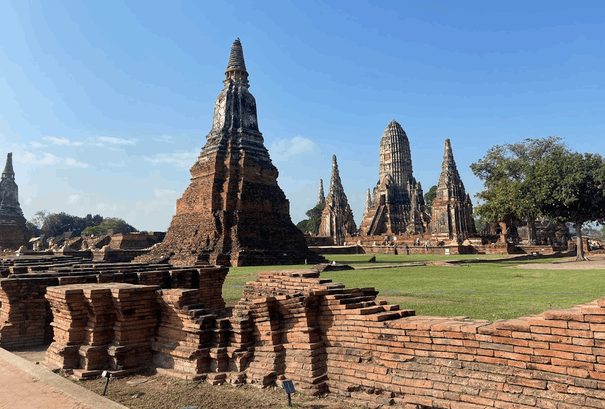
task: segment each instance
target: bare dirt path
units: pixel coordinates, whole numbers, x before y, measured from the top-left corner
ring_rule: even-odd
[[[594,255],[589,255],[589,261],[575,261],[575,257],[567,257],[559,259],[557,261],[550,263],[529,263],[516,265],[515,268],[530,269],[542,269],[565,270],[584,270],[605,269],[605,255],[601,254],[596,254]]]
[[[288,408],[285,392],[280,388],[260,389],[256,387],[246,385],[237,387],[227,384],[219,386],[182,380],[160,375],[144,376],[138,375],[125,378],[111,380],[107,397],[132,409],[177,409],[187,407],[203,409],[275,409]],[[311,409],[350,409],[359,408],[353,400],[331,395],[324,398],[319,398],[294,394],[293,399],[293,407]],[[81,385],[97,393],[101,393],[104,385],[103,379],[77,382]]]

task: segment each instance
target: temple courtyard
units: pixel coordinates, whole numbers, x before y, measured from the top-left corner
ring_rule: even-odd
[[[326,259],[353,266],[354,270],[325,272],[321,275],[350,287],[375,287],[379,292],[379,297],[402,307],[416,310],[417,315],[462,316],[488,320],[507,319],[535,314],[551,308],[566,308],[605,296],[605,256],[595,254],[588,263],[575,262],[575,257],[504,257],[497,255],[396,255],[376,254],[376,263],[367,263],[372,255],[361,254],[356,255],[326,255]],[[283,270],[284,266],[233,267],[227,276],[223,290],[223,296],[228,305],[239,300],[244,283],[255,280],[259,271]],[[309,266],[298,265],[286,267],[290,269],[303,269]]]
[[[321,276],[351,287],[376,287],[380,298],[404,308],[415,309],[418,316],[446,316],[453,317],[468,316],[475,319],[500,320],[536,314],[549,309],[567,308],[603,297],[605,293],[605,283],[602,279],[605,269],[605,256],[596,254],[588,264],[575,262],[573,257],[504,257],[492,255],[465,255],[447,256],[425,255],[377,255],[375,263],[369,263],[370,255],[327,255],[327,259],[352,266],[354,270],[326,271]],[[211,408],[236,407],[244,409],[286,407],[286,398],[281,388],[260,389],[246,385],[235,386],[226,384],[217,387],[204,382],[193,382],[155,374],[147,374],[112,380],[108,394],[109,398],[130,408],[161,408],[188,407]],[[232,305],[241,297],[244,284],[255,279],[261,271],[284,270],[284,266],[233,267],[225,280],[223,295],[228,306]],[[296,393],[294,397],[294,407],[335,409],[363,407],[353,399],[331,394],[324,397],[314,397]],[[104,386],[103,378],[76,382],[80,385],[100,395]],[[287,269],[305,269],[306,265],[296,265]]]

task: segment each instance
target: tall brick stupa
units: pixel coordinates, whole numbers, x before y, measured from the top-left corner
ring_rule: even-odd
[[[18,187],[15,180],[15,173],[13,168],[12,153],[8,153],[5,166],[0,179],[0,248],[16,250],[21,246],[27,243],[27,237],[26,222],[18,200]]]
[[[418,234],[427,231],[430,217],[426,212],[422,189],[420,183],[413,177],[410,145],[407,135],[399,123],[393,120],[387,126],[380,141],[379,180],[369,196],[359,232],[363,235]]]
[[[445,139],[444,156],[442,164],[442,169],[437,187],[436,196],[432,205],[432,211],[431,232],[433,237],[440,240],[460,242],[464,240],[475,233],[475,228],[473,216],[473,208],[470,196],[466,193],[465,188],[458,171],[453,154],[450,139]]]
[[[346,236],[356,233],[356,227],[352,211],[349,205],[348,200],[343,188],[339,172],[336,155],[332,156],[332,172],[330,186],[328,195],[325,201],[325,205],[322,212],[319,233],[320,236],[329,236],[333,238],[334,244],[343,246]]]
[[[164,240],[145,259],[169,258],[171,263],[177,265],[188,265],[203,263],[238,266],[249,265],[288,264],[304,263],[318,257],[308,250],[303,234],[292,223],[289,212],[289,202],[277,182],[278,170],[272,163],[258,127],[256,102],[249,90],[249,81],[240,40],[236,39],[232,46],[225,75],[224,85],[215,102],[212,128],[197,160],[190,169],[191,183],[177,203],[176,214],[173,218]]]

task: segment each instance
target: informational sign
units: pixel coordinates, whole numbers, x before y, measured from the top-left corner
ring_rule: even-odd
[[[282,383],[283,388],[287,394],[291,394],[295,392],[295,388],[294,384],[292,380],[283,380]]]
[[[288,406],[292,406],[291,395],[291,394],[295,392],[295,389],[293,381],[289,380],[283,380],[282,382],[282,386],[286,393],[288,398]]]

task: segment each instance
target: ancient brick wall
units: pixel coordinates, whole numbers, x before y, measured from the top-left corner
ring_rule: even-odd
[[[8,274],[8,278],[0,278],[0,348],[18,348],[45,345],[52,340],[51,322],[52,316],[48,303],[44,296],[48,287],[61,286],[72,284],[120,282],[132,284],[152,285],[164,288],[178,288],[199,289],[199,299],[209,309],[216,311],[224,310],[225,304],[222,295],[222,286],[228,270],[222,267],[174,268],[167,264],[163,265],[124,263],[67,263],[63,264],[54,259],[54,263],[34,262],[30,264],[4,266],[4,271]]]
[[[293,379],[299,389],[309,393],[337,393],[376,405],[421,409],[430,408],[458,409],[501,408],[601,408],[605,406],[605,299],[563,310],[548,311],[536,316],[492,322],[455,317],[414,316],[414,312],[376,299],[377,293],[373,288],[348,288],[321,277],[316,269],[260,273],[257,280],[246,284],[242,298],[235,306],[230,317],[223,318],[203,305],[199,292],[183,289],[170,289],[156,292],[155,301],[160,310],[155,326],[155,335],[147,334],[148,343],[136,356],[153,356],[153,363],[167,373],[191,379],[205,379],[212,383],[250,383],[264,386],[276,384],[281,377]],[[79,351],[80,361],[73,360],[63,366],[89,364],[88,353],[98,352],[89,341],[91,336],[101,342],[108,342],[97,329],[106,318],[92,319],[91,315],[108,310],[89,308],[86,323],[79,307],[68,309],[55,305],[58,321],[64,320],[69,331],[57,332],[55,341],[64,348],[70,346]],[[82,284],[82,296],[71,303],[83,306],[92,299],[88,284]],[[147,304],[139,307],[148,312],[156,308]],[[68,294],[57,288],[53,293]]]
[[[514,408],[580,408],[605,407],[605,299],[561,311],[548,311],[540,315],[495,323],[457,318],[410,316],[412,312],[376,302],[372,289],[347,289],[312,276],[292,273],[267,273],[246,288],[246,297],[269,296],[316,298],[315,303],[308,299],[305,305],[317,305],[317,310],[308,312],[320,325],[321,344],[313,347],[325,353],[328,359],[315,367],[327,370],[322,379],[327,390],[374,403],[393,404],[405,407],[463,408],[467,409],[489,407]]]

